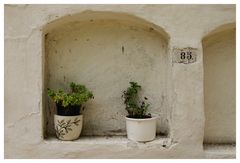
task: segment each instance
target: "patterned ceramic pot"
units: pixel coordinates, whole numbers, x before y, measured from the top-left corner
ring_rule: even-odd
[[[157,117],[148,118],[144,119],[140,119],[124,117],[126,118],[126,125],[127,135],[128,139],[135,141],[144,142],[151,141],[155,139],[156,135],[156,127]]]
[[[68,116],[54,115],[54,124],[57,138],[61,140],[73,140],[78,139],[81,133],[83,121],[83,117],[82,115],[72,116]]]

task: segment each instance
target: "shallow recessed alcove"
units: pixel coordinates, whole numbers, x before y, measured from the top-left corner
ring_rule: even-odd
[[[236,67],[235,63],[236,53],[236,33],[235,24],[228,24],[223,26],[216,29],[203,39],[204,82],[204,94],[205,116],[205,128],[204,143],[235,143],[236,135],[236,120],[235,116],[236,110],[236,97],[235,93],[236,85],[235,79],[236,80],[235,72]]]
[[[93,92],[95,97],[94,99],[86,103],[86,108],[83,113],[84,117],[83,128],[81,135],[93,136],[126,135],[125,122],[125,118],[126,112],[124,108],[123,100],[121,97],[122,93],[128,86],[130,81],[137,81],[143,88],[142,92],[149,100],[151,113],[155,114],[159,116],[157,134],[168,134],[169,128],[169,118],[168,87],[167,88],[169,66],[168,49],[168,36],[160,27],[139,18],[124,13],[96,12],[87,11],[83,13],[65,17],[48,24],[45,33],[45,89],[49,87],[56,89],[68,86],[71,81],[83,84]],[[45,136],[54,135],[53,121],[54,107],[53,103],[48,99],[45,90],[45,96],[44,125]]]

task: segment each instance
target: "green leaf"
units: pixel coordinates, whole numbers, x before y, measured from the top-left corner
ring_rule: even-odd
[[[70,91],[68,92],[64,92],[63,88],[56,91],[53,90],[48,88],[48,92],[47,90],[48,95],[55,103],[60,104],[64,107],[72,106],[81,105],[89,100],[94,98],[93,93],[90,91],[83,85],[78,84],[71,82],[70,85]]]
[[[141,86],[136,82],[128,82],[130,83],[130,87],[127,88],[127,90],[123,91],[123,94],[124,102],[126,106],[126,110],[128,111],[129,117],[138,118],[142,118],[147,117],[148,113],[147,115],[148,107],[151,106],[144,101],[139,100],[138,94],[141,89]],[[145,98],[144,96],[145,100],[147,100],[146,96]]]

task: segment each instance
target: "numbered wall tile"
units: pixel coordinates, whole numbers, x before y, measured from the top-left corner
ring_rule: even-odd
[[[176,63],[182,63],[186,64],[193,63],[197,61],[197,48],[194,48],[188,47],[186,48],[181,48],[183,49],[178,48],[174,48],[173,51],[173,61],[171,62]]]

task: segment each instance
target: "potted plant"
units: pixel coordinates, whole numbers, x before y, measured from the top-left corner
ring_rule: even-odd
[[[83,103],[87,102],[89,99],[94,98],[93,93],[87,89],[84,85],[76,84],[72,82],[71,84],[70,82],[70,89],[68,92],[64,92],[62,88],[57,91],[48,88],[47,92],[49,97],[55,102],[57,110],[57,114],[54,115],[54,125],[56,133],[57,138],[61,140],[73,140],[78,139],[81,133],[83,121],[83,116],[80,112],[84,109],[83,104]]]
[[[136,82],[130,82],[130,87],[128,87],[126,91],[123,92],[124,104],[126,105],[125,109],[127,110],[128,114],[125,118],[126,120],[126,125],[127,135],[128,139],[136,141],[143,142],[154,140],[156,135],[156,117],[152,117],[152,116],[149,112],[148,114],[148,109],[150,105],[146,103],[147,97],[144,97],[144,100],[139,100],[139,96],[138,94],[141,89],[141,86]]]

